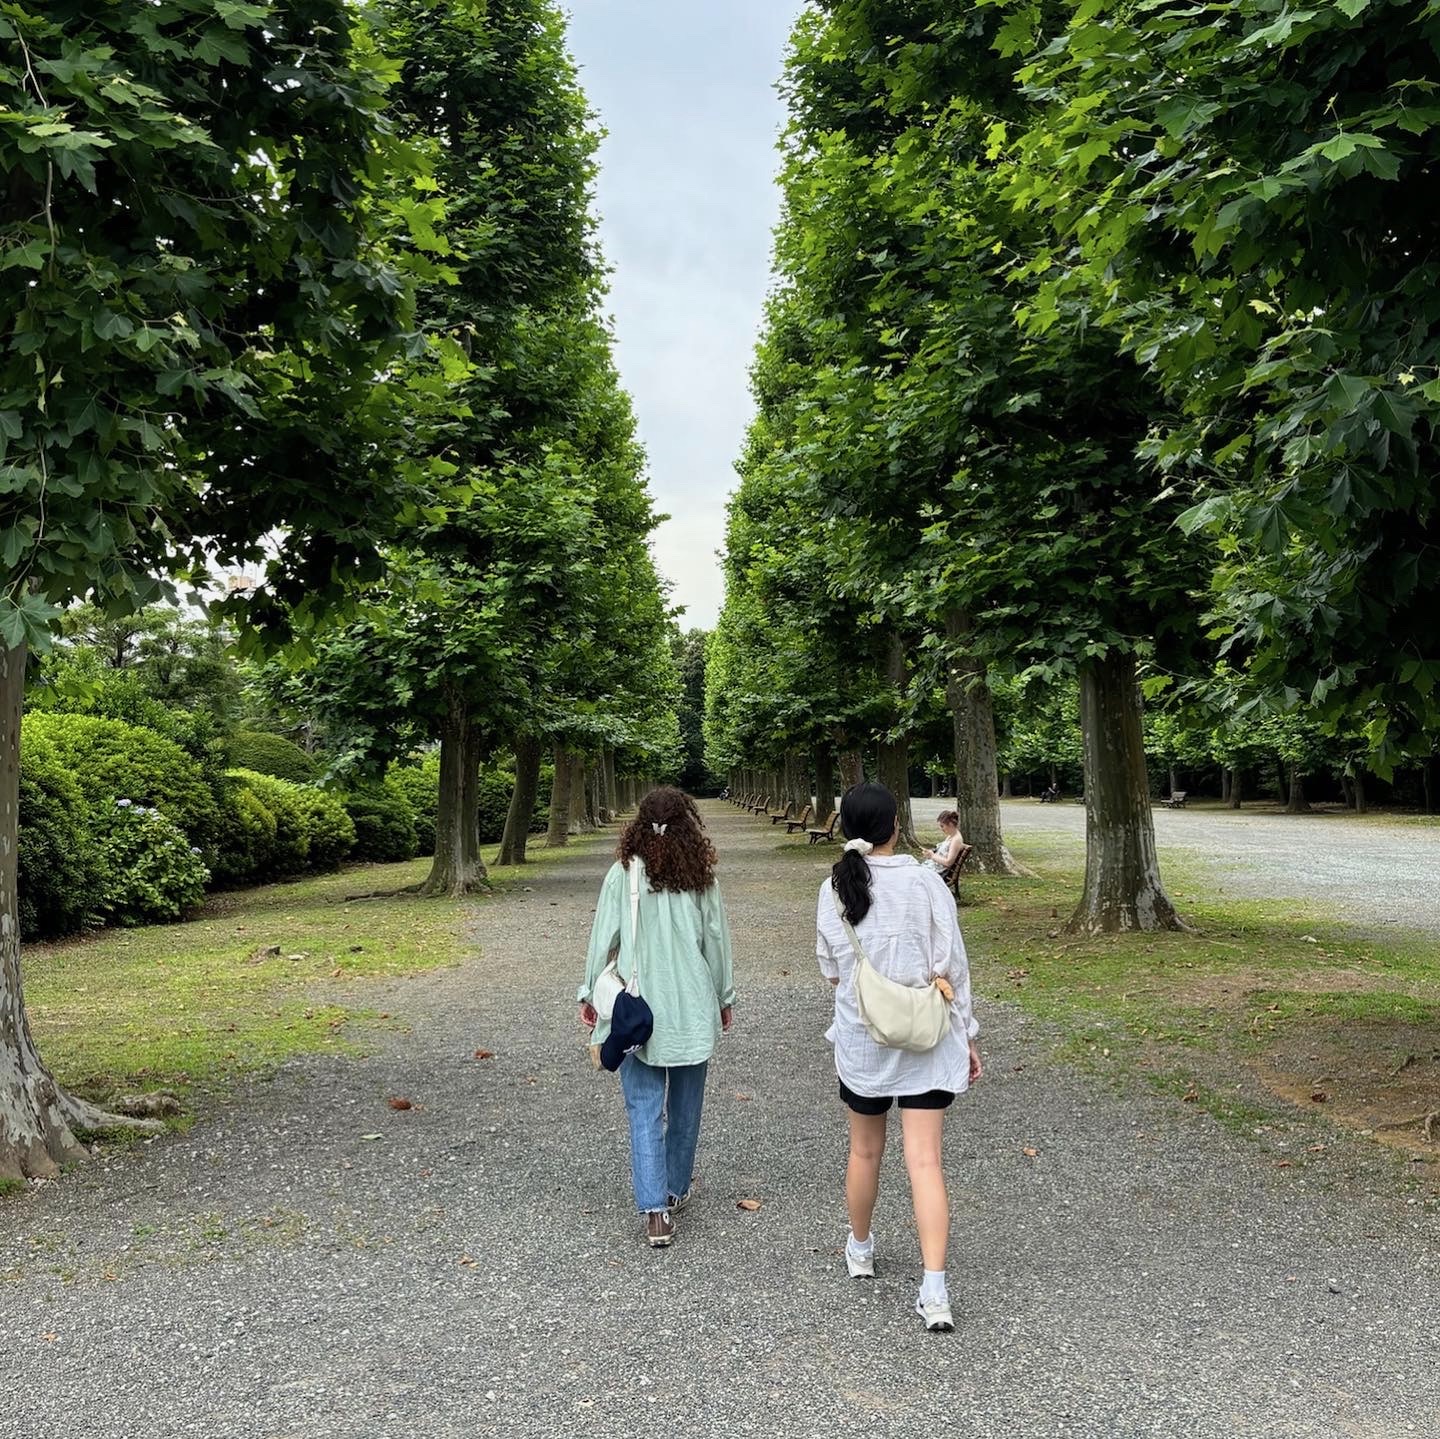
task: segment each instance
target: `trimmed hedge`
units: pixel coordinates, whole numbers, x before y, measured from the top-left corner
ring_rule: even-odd
[[[237,731],[226,743],[230,767],[237,770],[245,770],[299,784],[312,784],[319,778],[319,766],[313,757],[284,737],[262,731]]]
[[[435,850],[438,813],[438,789],[440,765],[438,754],[429,754],[422,757],[392,764],[385,777],[385,787],[404,796],[415,812],[418,854],[431,856]]]
[[[345,795],[345,806],[357,834],[353,856],[357,860],[386,863],[411,859],[419,852],[415,809],[403,794],[381,785],[372,785]]]
[[[150,730],[117,720],[41,711],[28,714],[22,722],[22,754],[37,735],[50,743],[58,760],[74,778],[97,821],[104,825],[119,799],[156,809],[176,824],[204,856],[212,855],[220,827],[219,805],[198,764],[177,745]]]
[[[217,879],[233,885],[300,873],[307,870],[335,868],[348,856],[355,844],[355,828],[339,798],[311,786],[299,785],[252,771],[236,770],[227,773],[225,787],[226,821],[219,848]]]
[[[102,872],[93,834],[93,818],[81,790],[47,739],[33,732],[24,741],[20,776],[18,870],[20,932],[23,939],[51,938],[75,932],[97,919],[101,903]]]

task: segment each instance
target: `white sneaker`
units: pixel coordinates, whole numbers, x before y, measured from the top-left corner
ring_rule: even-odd
[[[936,1301],[927,1301],[922,1297],[917,1297],[915,1308],[918,1315],[924,1320],[927,1331],[936,1332],[953,1332],[954,1325],[951,1307],[947,1299]]]
[[[845,1253],[848,1272],[851,1278],[875,1277],[873,1244],[868,1252],[857,1252],[847,1238]]]

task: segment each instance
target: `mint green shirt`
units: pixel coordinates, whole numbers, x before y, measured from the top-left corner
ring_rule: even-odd
[[[653,1011],[655,1024],[651,1039],[636,1053],[648,1066],[663,1067],[697,1064],[709,1060],[721,1031],[720,1010],[734,1003],[731,937],[718,880],[702,893],[652,891],[639,856],[631,862],[641,866],[638,926],[640,992]],[[630,891],[628,870],[617,860],[603,881],[592,930],[585,977],[576,997],[586,1002],[615,945],[620,944],[618,967],[621,978],[628,982],[638,948],[630,932]],[[596,1027],[592,1043],[603,1044],[610,1027],[603,1018]]]

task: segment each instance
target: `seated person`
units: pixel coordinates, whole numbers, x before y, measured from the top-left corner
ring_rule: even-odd
[[[937,818],[944,837],[936,848],[922,850],[922,862],[932,867],[938,871],[943,872],[964,842],[959,827],[959,813],[954,810],[945,810]]]

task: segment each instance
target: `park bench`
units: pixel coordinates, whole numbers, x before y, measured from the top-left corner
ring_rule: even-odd
[[[1188,796],[1188,791],[1177,791],[1171,793],[1168,797],[1162,798],[1161,803],[1165,808],[1176,809],[1185,808]]]
[[[799,830],[807,828],[814,815],[813,806],[807,804],[798,816],[787,820],[787,834],[793,834]]]
[[[795,814],[795,805],[791,802],[786,804],[783,810],[777,809],[766,811],[772,825],[782,822],[789,822]]]
[[[960,875],[967,860],[973,852],[974,846],[963,843],[942,872],[940,876],[958,903],[960,899]]]
[[[807,830],[808,840],[811,845],[832,841],[835,837],[839,818],[839,810],[831,812],[824,828],[811,828]]]
[[[750,813],[757,815],[764,811],[768,810],[770,801],[768,796],[757,798],[746,806]]]

